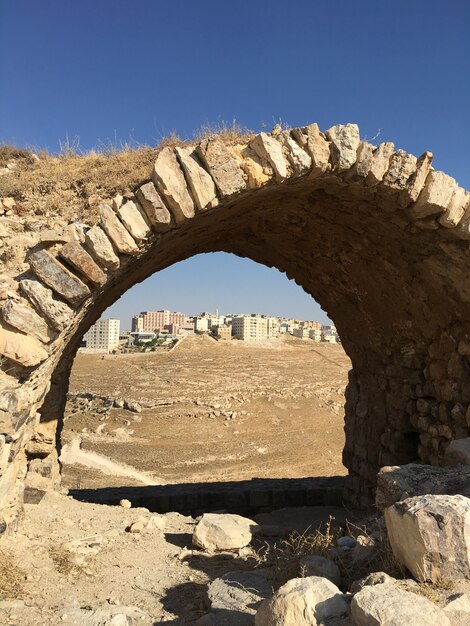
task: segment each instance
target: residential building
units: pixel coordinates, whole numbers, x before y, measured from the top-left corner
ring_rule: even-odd
[[[230,340],[232,337],[232,326],[223,324],[216,327],[215,331],[216,335],[216,337],[222,340]]]
[[[194,331],[197,332],[208,332],[209,326],[209,322],[208,318],[204,317],[200,317],[198,316],[194,318]]]
[[[297,328],[294,328],[292,332],[293,336],[303,339],[308,339],[310,330],[307,326],[301,326]]]
[[[232,318],[232,335],[237,338],[246,341],[256,341],[268,339],[267,328],[267,319],[258,315],[240,315]]]
[[[146,343],[155,339],[157,335],[153,332],[143,331],[134,331],[129,334],[129,339],[128,343],[129,347],[133,346],[137,343]]]
[[[144,331],[155,332],[159,332],[165,329],[165,326],[172,324],[177,324],[180,328],[189,324],[188,318],[184,313],[178,312],[171,312],[168,310],[159,310],[157,311],[146,311],[142,312],[138,315],[133,317],[132,322],[132,332]]]
[[[83,341],[82,351],[98,353],[109,353],[115,350],[119,347],[120,324],[120,320],[116,319],[100,319],[84,334]]]
[[[321,330],[314,329],[310,329],[309,332],[309,337],[316,342],[320,342],[321,340],[322,335]]]

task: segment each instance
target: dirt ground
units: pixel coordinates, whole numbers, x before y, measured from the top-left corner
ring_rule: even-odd
[[[207,336],[187,336],[172,353],[146,353],[122,355],[77,355],[72,371],[70,390],[72,394],[88,392],[112,398],[106,402],[75,397],[68,402],[62,440],[82,449],[82,459],[76,454],[64,455],[63,482],[65,486],[86,488],[136,484],[227,481],[245,480],[251,478],[289,478],[340,475],[346,472],[341,460],[343,444],[344,393],[350,362],[340,345],[318,344],[312,341],[286,337],[257,344],[238,341],[218,342]],[[143,411],[137,412],[107,406],[118,398],[139,403]],[[106,467],[91,462],[84,453],[96,453],[107,458]]]

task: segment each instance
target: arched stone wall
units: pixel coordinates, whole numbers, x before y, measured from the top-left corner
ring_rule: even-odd
[[[470,338],[468,334],[470,287],[467,270],[468,244],[470,237],[470,195],[446,174],[432,169],[430,152],[417,159],[386,142],[376,147],[360,140],[357,125],[338,125],[323,133],[314,125],[289,131],[276,127],[271,133],[228,140],[214,135],[193,146],[165,147],[158,153],[153,171],[128,197],[101,204],[98,223],[71,223],[24,239],[24,250],[19,263],[2,274],[0,344],[2,367],[0,407],[0,514],[7,528],[14,529],[21,507],[24,483],[40,487],[45,481],[56,481],[55,433],[61,422],[72,361],[83,334],[102,312],[131,286],[167,266],[201,252],[228,251],[280,269],[314,297],[335,322],[353,366],[346,394],[344,462],[351,473],[347,496],[354,505],[370,502],[378,467],[418,460],[438,465],[449,440],[468,436],[470,419]]]

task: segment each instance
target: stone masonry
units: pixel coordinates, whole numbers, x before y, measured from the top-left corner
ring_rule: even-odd
[[[73,358],[84,333],[105,309],[133,285],[169,265],[202,252],[227,251],[279,269],[314,297],[335,322],[352,363],[345,403],[346,444],[343,457],[350,474],[346,495],[352,504],[369,504],[379,466],[417,462],[439,465],[449,441],[470,435],[470,281],[468,270],[470,231],[470,196],[453,178],[432,168],[432,155],[428,152],[417,158],[385,142],[377,147],[360,139],[356,124],[336,125],[324,133],[313,123],[303,128],[229,138],[209,136],[196,145],[160,149],[153,170],[127,198],[103,199],[98,218],[68,223],[58,215],[49,215],[40,229],[28,228],[28,220],[16,221],[5,210],[0,217],[0,238],[16,252],[0,270],[0,530],[10,532],[18,526],[25,484],[38,488],[57,481],[56,449]]]

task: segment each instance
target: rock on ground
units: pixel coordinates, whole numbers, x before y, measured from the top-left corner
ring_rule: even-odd
[[[290,580],[276,591],[272,598],[264,602],[257,611],[255,619],[256,626],[314,626],[321,623],[330,618],[345,616],[348,610],[348,604],[338,588],[330,581],[325,578],[313,576],[305,578],[297,578]]]
[[[470,499],[459,495],[452,496],[442,495],[428,495],[409,498],[390,507],[385,510],[385,517],[388,535],[395,558],[410,571],[417,580],[437,583],[441,580],[455,580],[470,578]]]
[[[365,587],[353,597],[351,604],[351,613],[353,621],[356,626],[451,626],[450,620],[440,608],[425,598],[413,593],[401,590],[389,583]]]
[[[301,574],[308,577],[313,576],[317,576],[324,577],[331,581],[334,584],[338,586],[341,581],[341,577],[339,568],[332,560],[319,556],[305,556],[300,561]]]
[[[255,522],[247,518],[233,514],[215,514],[209,513],[203,515],[201,519],[194,529],[193,538],[194,545],[201,548],[211,550],[227,550],[243,548],[249,544],[252,538],[252,532],[257,526]]]

